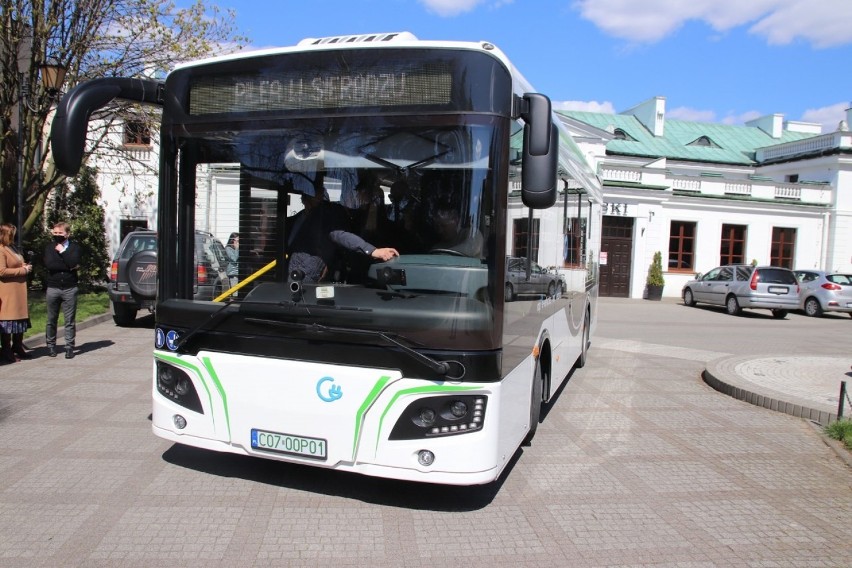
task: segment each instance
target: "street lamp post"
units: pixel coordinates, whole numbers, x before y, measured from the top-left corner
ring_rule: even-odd
[[[20,251],[23,238],[24,216],[24,185],[25,161],[24,104],[32,113],[38,113],[40,110],[37,105],[33,105],[30,101],[31,90],[27,75],[19,71],[18,94],[18,141],[16,214],[17,220],[16,244]],[[66,70],[63,66],[55,64],[41,64],[39,68],[42,84],[48,96],[48,105],[58,95],[63,84]],[[36,167],[40,168],[41,145],[41,133],[36,138]],[[36,175],[40,177],[40,169]]]

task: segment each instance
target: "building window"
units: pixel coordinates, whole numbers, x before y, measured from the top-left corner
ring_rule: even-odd
[[[528,245],[530,245],[530,258],[536,261],[538,257],[539,239],[539,219],[536,218],[532,219],[532,228],[530,228],[529,218],[514,219],[513,228],[513,256],[522,257],[527,257]]]
[[[615,128],[613,133],[614,139],[618,140],[635,141],[635,139],[631,136],[624,130],[620,128]]]
[[[696,226],[695,222],[672,221],[670,227],[669,249],[668,256],[668,271],[694,271],[694,265],[695,239]]]
[[[151,146],[151,140],[150,129],[146,124],[141,122],[127,121],[124,126],[123,143],[127,146]]]
[[[770,265],[777,266],[793,269],[794,255],[796,240],[796,229],[792,228],[787,228],[773,227],[772,234],[771,252]]]
[[[745,250],[747,227],[743,225],[723,224],[722,229],[720,256],[720,265],[735,264],[745,264]]]

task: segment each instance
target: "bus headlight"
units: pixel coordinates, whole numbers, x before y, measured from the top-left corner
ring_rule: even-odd
[[[487,395],[445,395],[419,399],[411,403],[403,412],[391,432],[389,440],[418,439],[462,434],[483,429],[487,403]]]
[[[200,401],[199,397],[190,377],[181,369],[161,361],[156,361],[156,388],[158,393],[173,402],[190,410],[203,414],[203,410]]]

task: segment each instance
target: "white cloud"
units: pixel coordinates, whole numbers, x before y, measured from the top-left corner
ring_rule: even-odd
[[[728,125],[741,125],[761,117],[766,114],[755,110],[751,110],[738,114],[727,114],[721,121],[722,123]]]
[[[610,35],[638,43],[654,43],[673,33],[688,20],[702,21],[718,32],[725,32],[733,28],[749,24],[749,32],[766,38],[767,42],[774,45],[790,43],[801,38],[820,48],[842,45],[852,42],[852,3],[848,0],[668,0],[575,0],[573,5],[583,18],[590,21]]]
[[[837,130],[838,125],[841,120],[846,120],[846,109],[852,107],[852,103],[848,102],[842,102],[820,108],[814,109],[807,109],[802,116],[802,121],[822,124],[822,131],[825,133],[833,132]]]
[[[485,0],[419,0],[428,10],[437,14],[443,17],[451,17],[473,10],[476,6]]]
[[[693,109],[688,107],[679,107],[671,109],[666,109],[666,117],[679,120],[699,122],[716,122],[716,116],[714,111]]]
[[[492,8],[498,8],[507,4],[512,4],[515,0],[419,0],[419,2],[425,6],[428,11],[435,13],[442,17],[453,17],[463,13],[471,11],[479,5],[486,2],[490,4]]]
[[[591,101],[552,101],[552,106],[554,110],[570,110],[612,114],[616,114],[613,104],[608,101],[603,102]]]

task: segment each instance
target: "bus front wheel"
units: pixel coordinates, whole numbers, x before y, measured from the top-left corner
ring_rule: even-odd
[[[541,367],[540,361],[536,361],[531,391],[530,408],[530,419],[529,430],[523,442],[524,445],[529,445],[534,437],[540,420],[543,400],[543,390],[544,376]]]

